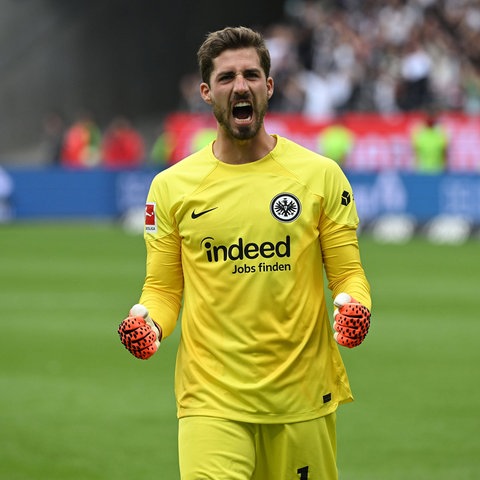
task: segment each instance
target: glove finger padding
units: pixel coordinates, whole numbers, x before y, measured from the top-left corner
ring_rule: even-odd
[[[120,325],[118,330],[119,334],[133,331],[142,326],[146,325],[146,323],[145,319],[139,316],[129,316],[125,320],[124,319]]]
[[[334,336],[335,339],[338,344],[344,346],[348,348],[352,348],[357,346],[361,344],[363,341],[365,337],[354,339],[345,336],[339,333],[335,333]]]
[[[152,329],[148,325],[140,327],[135,330],[124,335],[124,344],[131,350],[140,350],[150,345],[155,342],[156,336]]]
[[[362,307],[366,310],[362,317],[353,317],[346,315],[342,313],[337,313],[335,316],[335,322],[338,326],[352,330],[356,330],[364,333],[368,333],[369,328],[370,324],[370,313],[366,307]]]
[[[149,324],[145,320],[144,318],[138,316],[134,317],[129,316],[119,325],[118,332],[122,343],[135,357],[142,359],[147,359],[153,355],[158,349],[157,340],[157,336]]]
[[[335,331],[343,335],[344,336],[354,339],[360,338],[363,336],[365,336],[368,331],[368,329],[366,333],[363,329],[358,329],[346,327],[344,326],[340,323],[336,321],[335,321],[333,326]]]
[[[361,319],[367,316],[370,317],[370,313],[367,307],[359,303],[348,303],[342,306],[341,306],[338,312],[347,317]]]

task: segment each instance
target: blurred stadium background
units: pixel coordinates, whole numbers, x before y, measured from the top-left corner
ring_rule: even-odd
[[[11,480],[178,478],[176,454],[176,423],[172,384],[178,330],[151,362],[138,362],[125,351],[116,337],[117,325],[138,297],[144,275],[143,205],[151,177],[210,139],[215,124],[198,99],[195,53],[206,32],[228,25],[248,25],[263,31],[271,48],[276,91],[267,120],[269,130],[289,137],[327,155],[326,131],[341,124],[335,144],[348,147],[338,159],[352,183],[362,225],[360,235],[365,266],[372,284],[375,323],[367,342],[358,350],[343,352],[357,401],[339,410],[339,467],[342,480],[474,480],[480,471],[479,446],[478,323],[480,191],[480,2],[471,0],[307,1],[293,0],[243,1],[238,9],[220,0],[207,3],[112,0],[0,0],[0,300],[4,314],[0,339],[0,478]],[[136,157],[126,159],[107,156],[105,142],[119,118],[133,126],[141,142]],[[429,121],[441,131],[447,148],[439,164],[425,170],[413,138]],[[96,134],[83,157],[69,157],[63,144],[71,128],[87,117]]]

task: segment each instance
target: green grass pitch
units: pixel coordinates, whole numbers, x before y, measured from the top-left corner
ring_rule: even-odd
[[[138,298],[144,275],[144,249],[142,236],[128,235],[115,225],[38,223],[0,226],[0,478],[11,480],[77,480],[178,479],[175,406],[173,394],[174,359],[179,336],[178,330],[149,362],[135,359],[121,346],[115,329]],[[365,343],[357,349],[342,351],[356,400],[338,410],[338,455],[340,480],[474,480],[480,472],[479,408],[480,404],[479,365],[480,318],[478,305],[480,278],[480,244],[473,240],[461,247],[434,246],[419,238],[403,246],[381,245],[361,236],[362,258],[371,283],[374,304],[372,329]]]

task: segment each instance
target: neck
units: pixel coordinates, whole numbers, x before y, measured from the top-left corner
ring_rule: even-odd
[[[264,157],[275,147],[276,139],[268,134],[262,129],[254,138],[246,140],[238,140],[223,133],[219,127],[218,135],[213,147],[213,152],[216,158],[225,163],[232,164],[244,164],[254,162]]]

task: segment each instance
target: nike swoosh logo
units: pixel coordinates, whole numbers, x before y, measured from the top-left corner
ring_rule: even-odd
[[[219,207],[214,207],[209,209],[196,213],[198,212],[192,211],[191,216],[192,219],[195,219],[218,208]]]

